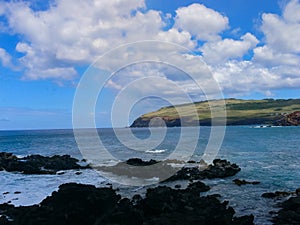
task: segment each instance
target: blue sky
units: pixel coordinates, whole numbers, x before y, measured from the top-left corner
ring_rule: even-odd
[[[206,63],[213,77],[217,81],[224,96],[248,99],[275,98],[299,98],[300,80],[300,4],[298,0],[261,1],[231,0],[216,1],[210,0],[161,1],[157,0],[91,0],[83,1],[61,0],[43,0],[11,1],[0,1],[0,130],[13,129],[31,129],[72,128],[72,107],[76,89],[87,68],[101,55],[121,45],[138,41],[153,40],[174,43],[189,49],[195,53],[194,61],[200,60]],[[114,74],[100,93],[95,110],[91,115],[95,117],[97,127],[111,127],[111,108],[117,96],[134,80],[152,76],[157,78],[157,81],[145,86],[143,84],[132,86],[138,103],[132,108],[128,118],[124,117],[125,112],[119,112],[120,118],[126,118],[117,122],[117,126],[128,126],[134,118],[148,111],[157,109],[171,102],[183,103],[183,99],[170,90],[170,81],[189,94],[194,101],[203,100],[203,93],[180,71],[170,67],[145,64],[126,67]],[[110,68],[114,62],[112,58],[103,67]],[[183,67],[186,62],[181,62],[174,66]],[[148,94],[149,98],[138,99]],[[156,53],[152,52],[154,58]]]

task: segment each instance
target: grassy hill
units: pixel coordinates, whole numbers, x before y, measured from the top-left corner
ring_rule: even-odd
[[[300,99],[281,99],[273,100],[275,99],[252,100],[230,99],[225,99],[227,118],[227,125],[273,124],[283,119],[287,115],[296,111],[300,111]],[[166,125],[170,127],[177,126],[181,126],[181,120],[184,119],[187,126],[200,125],[211,125],[211,112],[208,101],[199,102],[174,106],[164,107],[156,111],[145,114],[135,120],[131,126],[132,127],[147,127],[151,119],[158,117],[165,121]],[[222,100],[214,100],[209,102],[215,107],[222,106]],[[180,112],[181,118],[179,118],[178,110]],[[196,108],[197,114],[193,113]],[[159,123],[155,125],[159,126]]]

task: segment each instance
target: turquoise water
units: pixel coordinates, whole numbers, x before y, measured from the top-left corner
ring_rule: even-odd
[[[257,128],[250,126],[231,126],[226,128],[225,137],[217,156],[238,164],[242,170],[233,178],[220,179],[204,181],[212,187],[210,193],[222,193],[222,200],[229,200],[231,205],[236,209],[238,215],[253,213],[256,217],[255,222],[259,224],[271,224],[267,221],[270,217],[269,212],[274,204],[273,200],[267,200],[260,197],[262,193],[279,190],[292,191],[300,187],[300,168],[299,164],[300,154],[300,127],[283,127]],[[128,136],[129,129],[117,129],[122,141],[118,140],[113,129],[98,129],[99,135],[103,145],[99,146],[97,136],[90,130],[82,130],[79,137],[84,145],[80,150],[86,152],[91,152],[98,157],[90,156],[88,160],[95,163],[112,163],[133,157],[161,159],[174,156],[185,160],[190,159],[200,160],[206,147],[210,133],[210,127],[201,127],[199,136],[195,135],[200,128],[168,128],[164,137],[164,129],[156,128],[152,135],[149,129],[133,129],[134,138]],[[71,170],[62,176],[44,175],[37,176],[33,175],[27,176],[20,174],[15,174],[4,172],[0,172],[1,181],[0,186],[0,203],[9,201],[17,205],[28,205],[37,203],[56,189],[61,183],[70,182],[77,182],[94,184],[100,186],[107,182],[107,178],[99,176],[95,171],[89,170],[76,177]],[[24,156],[30,154],[38,154],[50,156],[56,154],[69,154],[80,159],[82,158],[72,130],[44,130],[40,131],[0,131],[0,151],[11,152],[19,156]],[[235,186],[232,181],[236,178],[251,180],[257,180],[262,183],[258,185]],[[179,143],[180,138],[182,142],[178,154],[172,155]],[[11,194],[15,191],[22,191],[21,195],[16,196]],[[108,151],[111,158],[104,157]],[[1,194],[7,191],[11,192],[6,195]],[[192,143],[196,139],[196,146]],[[181,137],[183,131],[185,136]]]

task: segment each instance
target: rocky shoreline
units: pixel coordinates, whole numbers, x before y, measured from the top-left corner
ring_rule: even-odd
[[[208,179],[229,177],[234,175],[241,170],[236,164],[231,164],[228,160],[215,159],[212,165],[207,165],[190,161],[190,162],[173,161],[169,160],[161,161],[157,161],[152,159],[148,161],[144,161],[138,158],[132,158],[124,162],[121,162],[113,166],[106,166],[96,167],[96,169],[101,171],[108,172],[112,173],[119,176],[136,177],[140,178],[147,179],[155,177],[159,178],[159,182],[166,182],[180,180],[191,180],[189,181]],[[174,168],[169,164],[176,163],[187,164],[181,168]]]
[[[10,172],[19,172],[25,174],[55,174],[62,170],[81,169],[85,169],[90,168],[88,165],[82,166],[78,164],[79,160],[71,157],[70,155],[61,155],[63,156],[55,155],[50,157],[38,155],[30,155],[25,157],[19,158],[15,155],[11,153],[4,152],[0,152],[0,171],[4,170]]]
[[[228,202],[221,202],[214,196],[201,196],[201,192],[207,191],[210,188],[200,181],[192,183],[185,189],[176,190],[166,186],[160,186],[153,188],[149,188],[144,198],[139,195],[135,195],[132,199],[121,197],[113,188],[96,188],[96,186],[72,183],[61,185],[57,191],[37,205],[22,207],[15,207],[12,205],[4,204],[0,205],[0,224],[5,225],[83,225],[105,225],[111,224],[138,225],[148,225],[152,224],[163,225],[188,225],[193,224],[214,225],[247,225],[253,224],[254,219],[253,215],[238,217],[234,216],[235,212],[233,208],[228,206]]]
[[[205,179],[223,178],[233,176],[241,170],[239,166],[226,160],[215,159],[212,165],[206,165],[202,162],[188,161],[182,169],[172,170],[173,175],[164,180],[160,180],[158,184],[145,190],[145,195],[137,194],[130,197],[121,195],[118,188],[113,189],[112,184],[107,187],[96,187],[92,185],[73,183],[61,184],[57,190],[38,204],[29,206],[16,206],[6,203],[0,205],[0,225],[80,225],[84,224],[98,225],[103,224],[146,225],[150,224],[165,225],[171,224],[180,225],[200,224],[207,225],[213,224],[232,225],[254,225],[254,218],[253,214],[237,217],[233,208],[229,206],[228,201],[221,201],[220,194],[207,195],[203,194],[211,189],[202,181]],[[80,166],[77,159],[67,156],[59,156],[47,157],[36,155],[19,158],[10,153],[0,153],[0,170],[5,170],[9,172],[20,172],[24,174],[58,174],[58,170],[79,169],[91,168],[88,166]],[[263,193],[261,197],[269,201],[275,199],[281,203],[273,206],[280,208],[278,212],[270,212],[271,222],[277,225],[283,225],[300,224],[300,188],[293,192],[285,192]],[[145,175],[140,172],[133,172],[138,168],[145,168],[157,165],[157,174],[161,174],[165,168],[171,168],[170,163],[179,163],[179,160],[162,162],[154,160],[144,161],[137,158],[133,158],[109,167],[101,167],[101,169],[123,176],[133,177],[139,175],[145,179]],[[260,181],[249,181],[241,179],[234,179],[233,182],[237,185],[258,185]],[[183,188],[177,181],[184,181],[188,184]],[[154,174],[150,173],[146,177]]]

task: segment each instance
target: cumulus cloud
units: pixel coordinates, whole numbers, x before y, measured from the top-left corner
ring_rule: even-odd
[[[257,45],[258,41],[255,36],[249,33],[247,33],[241,37],[241,40],[225,39],[215,42],[209,42],[205,44],[204,45],[201,49],[203,53],[204,59],[206,62],[211,64],[222,63],[226,62],[228,59],[241,58],[251,49]]]
[[[229,27],[229,22],[228,18],[222,15],[218,12],[214,10],[210,9],[203,5],[199,4],[193,4],[186,7],[183,7],[176,10],[175,27],[187,31],[200,40],[217,40],[222,38],[219,35],[222,31]]]
[[[253,61],[259,62],[260,63],[266,66],[272,66],[285,65],[294,66],[298,67],[300,64],[300,58],[298,55],[291,53],[286,53],[278,52],[275,50],[267,46],[263,46],[254,49],[254,54]]]
[[[300,4],[298,0],[289,1],[283,11],[282,16],[274,14],[266,13],[262,15],[262,24],[261,29],[266,38],[266,45],[255,48],[254,51],[253,62],[257,63],[273,71],[276,70],[277,73],[281,75],[282,80],[278,80],[283,86],[288,84],[291,86],[295,86],[299,84],[298,79],[299,81],[300,50],[300,39],[298,38],[300,35]]]
[[[275,14],[265,13],[262,16],[262,26],[261,28],[266,37],[266,44],[270,46],[275,50],[281,52],[285,52],[300,53],[300,38],[299,40],[300,32],[300,18],[299,20],[300,6],[298,0],[293,0],[288,3],[283,12],[283,17]]]
[[[4,67],[12,67],[12,60],[11,56],[5,49],[1,48],[0,49],[0,61]]]
[[[167,42],[176,43],[180,45],[184,46],[188,48],[193,49],[197,46],[196,42],[192,40],[192,37],[190,33],[186,31],[179,31],[179,30],[175,28],[172,28],[166,31],[160,31],[157,36],[158,38],[158,40],[166,41]]]
[[[193,4],[187,7],[180,8],[176,11],[175,24],[167,30],[165,22],[171,16],[154,10],[146,10],[144,1],[136,0],[130,1],[108,0],[101,1],[91,0],[75,2],[69,0],[58,0],[49,5],[48,9],[39,11],[33,10],[27,2],[13,2],[0,3],[0,13],[6,15],[9,27],[15,34],[21,34],[24,38],[16,45],[16,51],[25,54],[19,60],[25,71],[23,79],[63,79],[70,80],[77,76],[74,65],[88,65],[105,52],[121,44],[143,40],[159,40],[169,42],[173,42],[191,49],[195,49],[198,40],[213,40],[220,39],[219,33],[228,27],[228,18],[213,10],[199,4]],[[138,53],[136,58],[142,58],[144,54]],[[117,63],[112,59],[108,64]],[[153,51],[153,55],[158,54]]]
[[[144,7],[144,2],[139,0],[129,1],[108,0],[100,1],[89,0],[76,2],[68,0],[59,0],[46,11],[33,11],[27,3],[19,2],[1,3],[0,8],[5,9],[0,11],[8,18],[9,28],[15,33],[20,34],[24,36],[24,40],[18,44],[16,50],[25,54],[20,60],[26,69],[30,70],[29,74],[35,72],[32,68],[36,66],[49,71],[57,70],[58,64],[61,72],[65,66],[69,72],[68,67],[75,64],[89,64],[98,56],[102,54],[106,51],[122,43],[145,39],[152,39],[161,29],[163,23],[159,11],[148,11],[144,13],[137,10]],[[33,76],[27,78],[47,78],[54,74],[54,78],[58,78],[55,73],[44,72],[46,73],[37,73]],[[61,78],[69,77],[62,74]]]
[[[286,66],[267,68],[261,65],[254,62],[248,61],[242,61],[232,60],[227,62],[222,66],[212,68],[215,79],[219,82],[222,89],[225,93],[230,94],[234,93],[240,95],[250,94],[254,92],[259,92],[264,94],[269,93],[277,89],[287,88],[300,88],[300,73],[298,68]]]
[[[57,0],[51,2],[48,9],[40,10],[33,9],[29,3],[17,1],[5,2],[0,2],[0,15],[7,18],[7,29],[21,37],[19,42],[16,46],[16,51],[23,54],[18,60],[24,71],[23,79],[39,79],[72,80],[79,75],[76,70],[76,66],[86,66],[93,62],[100,55],[122,44],[144,40],[158,40],[175,43],[193,50],[201,55],[185,51],[175,54],[162,44],[159,52],[151,44],[134,49],[127,49],[122,54],[111,57],[106,61],[99,64],[103,69],[112,70],[116,68],[120,68],[128,62],[145,60],[145,53],[152,55],[148,58],[159,60],[171,59],[177,69],[184,68],[186,73],[199,74],[198,81],[209,86],[205,79],[212,75],[206,68],[199,66],[199,62],[206,61],[214,76],[220,83],[223,91],[241,93],[253,90],[260,91],[283,87],[300,87],[299,81],[300,45],[300,5],[298,0],[291,0],[283,10],[282,15],[267,13],[262,14],[261,22],[261,30],[264,36],[263,40],[259,40],[251,33],[246,33],[237,40],[230,37],[223,38],[222,33],[230,28],[229,18],[217,11],[200,4],[193,4],[176,9],[174,17],[155,10],[147,9],[144,0],[96,0],[76,1],[75,5],[73,0]],[[188,79],[182,78],[178,73],[165,70],[161,67],[152,67],[144,66],[125,70],[113,79],[108,81],[107,87],[119,90],[133,80],[147,76],[155,76],[173,81],[192,95],[196,96],[199,89]],[[169,96],[175,97],[165,81],[159,85],[149,85],[148,88],[164,93]],[[0,48],[0,61],[5,66],[10,65],[11,57],[5,50]],[[136,86],[142,91],[149,90],[141,86]]]
[[[265,96],[269,96],[275,89],[287,89],[291,88],[295,89],[300,88],[300,74],[299,70],[300,60],[299,38],[300,32],[300,4],[298,0],[291,0],[283,9],[282,15],[267,13],[262,14],[261,21],[261,30],[265,36],[264,39],[265,43],[260,42],[260,46],[256,47],[259,42],[252,34],[248,33],[240,38],[241,40],[224,39],[217,42],[206,43],[201,49],[205,60],[210,63],[210,67],[215,78],[220,84],[224,92],[230,95],[234,94],[241,95],[250,94],[254,92],[262,92]],[[252,49],[253,51],[253,57],[245,60],[241,57]]]
[[[263,79],[265,77],[269,78],[269,82],[258,84],[261,86],[277,88],[300,88],[300,82],[299,84],[300,76],[299,68],[300,62],[300,39],[298,38],[300,34],[300,4],[298,0],[292,0],[285,6],[281,15],[266,13],[262,14],[262,22],[261,29],[265,36],[265,45],[257,47],[253,50],[254,54],[252,61],[256,68],[263,68],[267,73],[261,73],[265,76],[259,79]],[[274,74],[271,77],[265,74]]]
[[[286,21],[293,23],[299,23],[300,21],[300,15],[299,13],[300,9],[300,5],[298,0],[291,0],[286,6],[283,13],[283,17],[284,17]]]

